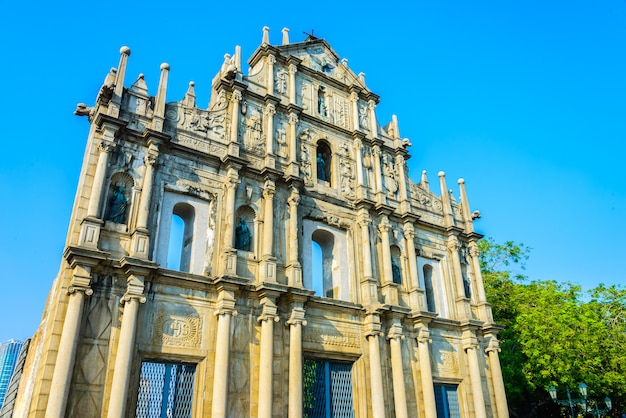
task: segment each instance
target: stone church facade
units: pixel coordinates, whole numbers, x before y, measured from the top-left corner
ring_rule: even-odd
[[[485,297],[479,265],[477,241],[482,236],[475,232],[463,180],[459,180],[460,199],[449,193],[443,171],[438,176],[440,195],[431,191],[425,172],[418,183],[408,177],[409,140],[401,138],[396,117],[383,127],[375,116],[379,97],[367,88],[363,74],[356,75],[325,41],[313,36],[293,44],[284,28],[281,46],[270,45],[268,28],[264,28],[262,43],[250,58],[248,75],[243,75],[240,50],[226,57],[212,83],[212,95],[207,110],[196,105],[193,81],[181,101],[165,103],[169,66],[163,63],[156,97],[149,95],[143,75],[124,87],[129,48],[122,48],[118,67],[110,70],[93,106],[79,104],[75,113],[89,119],[90,130],[61,270],[51,290],[40,328],[31,341],[13,412],[13,417],[427,417],[509,417],[498,356],[498,330]]]

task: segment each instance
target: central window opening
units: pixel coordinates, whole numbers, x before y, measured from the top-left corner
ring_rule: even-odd
[[[354,414],[351,376],[352,364],[343,362],[337,362],[309,359],[305,359],[303,374],[303,418],[353,418]]]
[[[191,418],[192,414],[193,389],[196,364],[142,361],[136,410],[135,414],[136,418],[159,418],[164,417]]]
[[[313,288],[319,296],[335,298],[335,292],[333,286],[334,242],[334,238],[332,234],[326,231],[318,230],[312,234],[312,280]]]

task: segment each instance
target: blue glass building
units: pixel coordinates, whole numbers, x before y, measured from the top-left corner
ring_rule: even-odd
[[[5,395],[7,390],[23,343],[24,342],[12,339],[8,341],[0,344],[0,409],[4,403]]]

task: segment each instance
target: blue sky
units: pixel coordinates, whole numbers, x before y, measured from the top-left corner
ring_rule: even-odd
[[[88,121],[71,114],[79,101],[92,105],[107,72],[118,64],[120,46],[127,45],[132,49],[125,83],[129,85],[143,72],[151,94],[155,94],[162,61],[171,64],[167,101],[181,101],[190,80],[196,81],[197,104],[207,107],[211,81],[226,54],[240,44],[245,61],[261,42],[263,25],[271,27],[270,42],[280,44],[282,27],[289,27],[292,42],[303,41],[305,30],[325,39],[356,73],[365,72],[368,87],[382,97],[376,114],[383,125],[396,113],[402,136],[411,140],[410,176],[417,181],[425,168],[432,188],[437,187],[437,171],[445,170],[449,188],[458,196],[457,178],[464,177],[472,210],[479,209],[483,216],[476,224],[478,231],[499,241],[514,240],[533,248],[526,272],[531,278],[571,281],[589,289],[599,283],[625,283],[626,193],[624,169],[626,153],[626,1],[588,1],[417,1],[404,4],[361,1],[348,3],[284,2],[265,7],[262,2],[154,2],[117,6],[96,2],[0,2],[0,37],[4,56],[0,68],[0,120],[2,124],[0,162],[0,266],[0,341],[31,336],[38,325],[48,291],[59,268],[88,130]]]

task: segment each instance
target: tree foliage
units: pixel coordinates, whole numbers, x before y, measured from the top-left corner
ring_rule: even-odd
[[[492,304],[494,319],[506,327],[499,335],[501,342],[501,363],[511,414],[518,417],[549,416],[558,412],[548,395],[547,387],[554,385],[561,389],[559,396],[563,398],[565,387],[576,388],[579,382],[583,381],[589,386],[589,397],[596,399],[610,396],[614,406],[612,414],[619,417],[626,403],[626,290],[616,286],[607,287],[601,284],[589,292],[583,292],[580,286],[570,283],[559,283],[548,280],[531,280],[521,273],[531,248],[511,242],[499,244],[490,239],[484,239],[479,242],[481,250],[481,267],[488,301]]]

